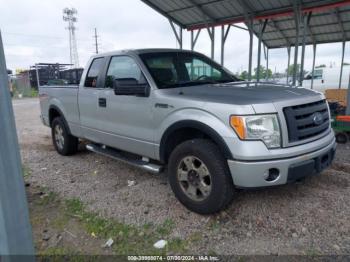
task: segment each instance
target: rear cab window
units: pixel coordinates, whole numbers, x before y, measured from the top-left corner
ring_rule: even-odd
[[[92,62],[86,77],[84,85],[86,87],[93,88],[97,88],[98,78],[100,75],[101,70],[103,70],[104,61],[104,57],[99,57],[101,58],[95,58]]]

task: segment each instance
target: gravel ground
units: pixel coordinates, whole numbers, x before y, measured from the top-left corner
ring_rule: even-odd
[[[148,223],[161,224],[167,219],[171,219],[177,225],[172,236],[186,238],[190,236],[196,240],[191,242],[193,253],[202,254],[206,253],[247,255],[256,254],[304,254],[308,255],[329,254],[350,254],[350,145],[339,145],[334,165],[319,176],[308,178],[302,182],[273,188],[250,191],[238,191],[235,200],[227,210],[213,216],[201,216],[188,211],[175,198],[167,181],[166,174],[155,175],[144,172],[119,162],[82,150],[77,155],[70,157],[62,157],[55,152],[51,142],[50,129],[42,125],[39,118],[40,111],[38,99],[13,100],[23,163],[32,170],[32,174],[27,180],[34,185],[46,187],[66,198],[78,198],[88,205],[89,209],[105,217],[110,217],[129,224],[142,225]],[[137,183],[129,188],[128,180],[132,180]]]

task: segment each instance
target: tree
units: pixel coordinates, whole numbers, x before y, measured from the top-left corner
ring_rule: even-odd
[[[327,66],[324,64],[322,64],[315,67],[316,68],[325,68]]]
[[[272,76],[272,71],[270,69],[266,70],[266,68],[264,66],[260,65],[259,70],[260,79],[271,78]],[[256,68],[254,69],[255,75],[252,77],[256,79],[257,78],[258,68]]]
[[[239,77],[239,78],[243,80],[247,80],[248,78],[248,72],[247,71],[243,71],[243,73],[242,71]]]
[[[293,75],[294,73],[294,64],[290,65],[286,70],[286,73],[288,73],[288,75]],[[300,64],[297,64],[296,68],[297,72],[298,75],[300,72]]]

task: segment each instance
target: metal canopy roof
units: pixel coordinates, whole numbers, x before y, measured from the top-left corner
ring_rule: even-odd
[[[162,0],[141,0],[145,3],[184,29],[193,30],[215,26],[226,25],[243,22],[248,24],[249,19],[253,19],[253,31],[259,37],[260,25],[267,19],[265,30],[262,36],[262,40],[268,48],[277,48],[291,46],[295,45],[297,28],[294,15],[295,3],[299,2],[301,13],[308,17],[305,44],[313,44],[350,41],[350,0],[272,0]],[[301,29],[304,21],[300,21]],[[300,39],[304,36],[300,31]]]

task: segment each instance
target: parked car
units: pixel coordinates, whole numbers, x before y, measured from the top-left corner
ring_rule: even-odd
[[[87,146],[88,150],[123,161],[155,173],[161,172],[163,168],[167,167],[171,187],[179,201],[192,211],[203,214],[213,213],[221,210],[229,204],[236,195],[235,188],[255,188],[281,185],[319,173],[331,164],[336,150],[336,144],[334,134],[330,126],[330,117],[328,105],[323,94],[306,89],[268,83],[243,82],[235,78],[232,73],[204,55],[196,52],[168,49],[145,49],[114,52],[93,56],[85,67],[79,87],[41,86],[39,90],[41,107],[41,118],[44,124],[51,127],[53,143],[58,153],[65,156],[76,153],[79,139],[91,141]]]

